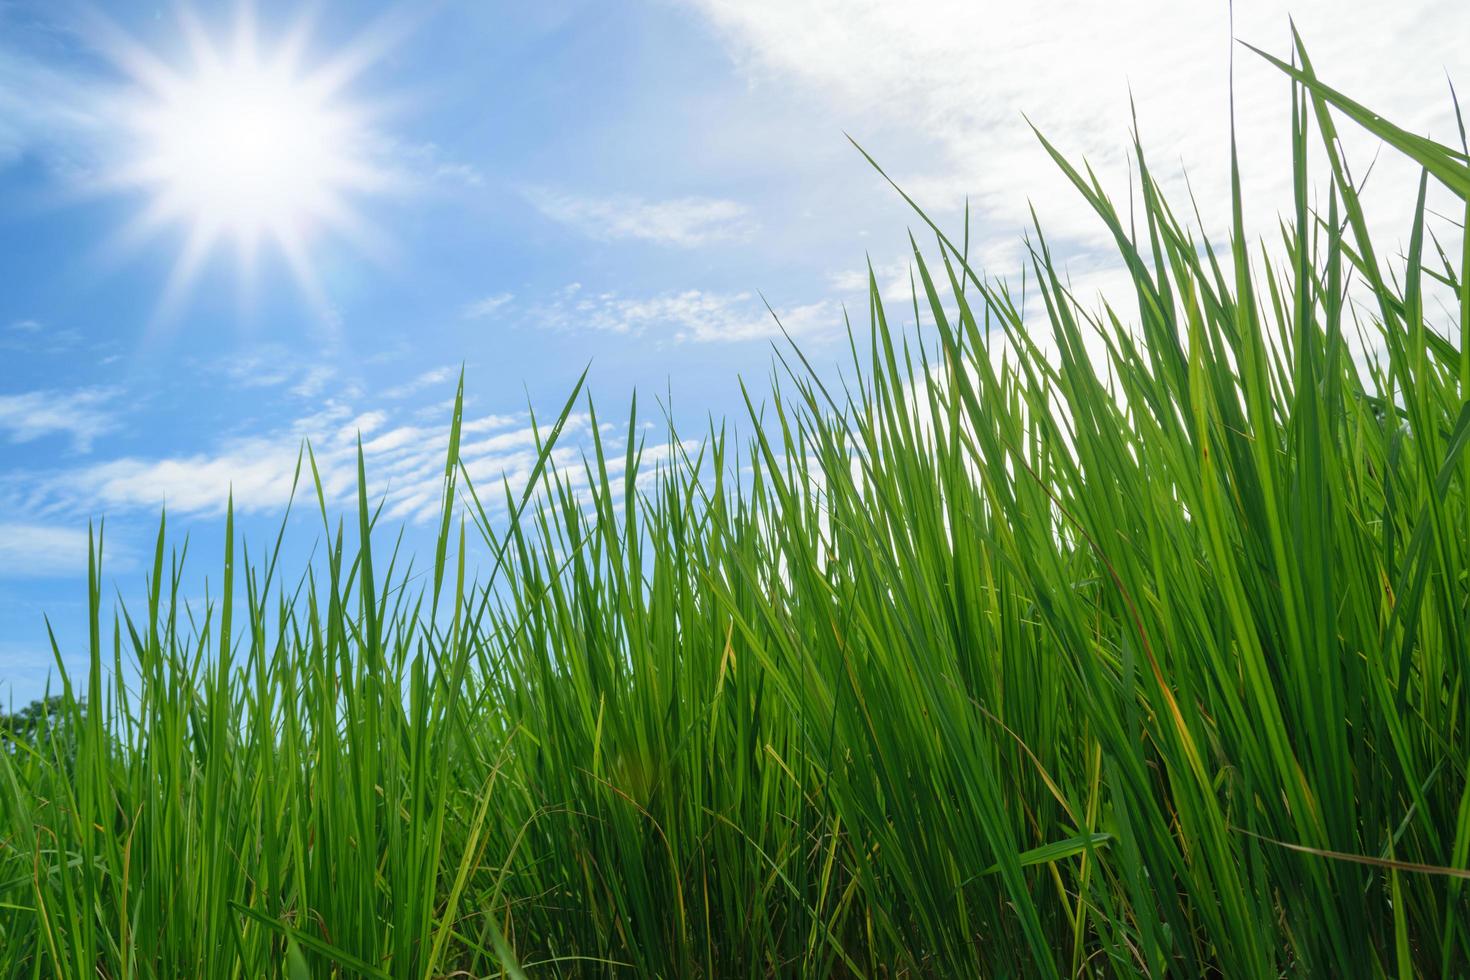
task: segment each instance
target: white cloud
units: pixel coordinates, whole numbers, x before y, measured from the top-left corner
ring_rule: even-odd
[[[289,389],[290,393],[298,397],[307,398],[312,398],[321,394],[329,383],[336,377],[336,369],[328,365],[316,365],[304,369]]]
[[[358,437],[360,432],[371,501],[383,503],[382,515],[389,522],[428,523],[439,516],[448,438],[447,418],[427,424],[409,423],[390,410],[354,411],[346,405],[330,402],[319,411],[269,433],[222,440],[218,448],[192,453],[121,457],[94,464],[41,472],[11,472],[0,478],[0,510],[13,517],[0,525],[0,565],[26,577],[72,572],[77,554],[85,561],[85,539],[71,530],[87,515],[154,517],[162,506],[175,516],[219,516],[233,492],[235,510],[242,514],[279,514],[289,500],[302,440],[310,440],[329,511],[349,512],[356,506]],[[463,421],[460,457],[492,519],[503,516],[506,485],[516,497],[523,491],[538,458],[538,436],[525,413],[513,415],[476,415]],[[574,412],[568,419],[550,461],[585,504],[588,491],[584,456],[590,452],[591,426],[588,415]],[[604,422],[602,433],[613,494],[621,495],[625,449],[621,428]],[[646,445],[640,484],[650,477],[653,466],[670,458],[669,445]],[[295,506],[313,508],[314,489],[309,465],[304,460]],[[549,420],[541,419],[540,440],[549,434]]]
[[[0,169],[28,155],[39,153],[51,168],[74,176],[90,172],[96,161],[95,133],[107,122],[98,112],[97,100],[86,98],[86,88],[74,78],[21,53],[19,43],[0,45]],[[12,38],[19,40],[24,29],[8,22],[3,26],[14,31]]]
[[[1122,210],[1126,211],[1132,97],[1150,166],[1183,216],[1190,212],[1184,172],[1188,170],[1208,231],[1216,238],[1229,229],[1229,58],[1234,54],[1236,112],[1249,233],[1275,239],[1275,215],[1290,208],[1289,82],[1280,72],[1230,40],[1230,5],[1146,0],[1121,5],[1065,0],[1006,5],[940,0],[900,4],[874,0],[690,0],[718,27],[752,86],[814,94],[828,116],[812,124],[851,131],[918,201],[957,231],[959,208],[968,196],[976,217],[972,247],[994,274],[1014,275],[1025,255],[1019,243],[1033,202],[1053,244],[1067,246],[1063,256],[1107,248],[1107,235],[1044,152],[1023,118],[1023,112],[1073,161],[1087,159]],[[1458,143],[1445,74],[1470,86],[1470,5],[1456,0],[1413,0],[1389,6],[1367,0],[1300,0],[1290,8],[1321,78],[1410,130]],[[1391,243],[1407,239],[1416,170],[1390,152],[1380,161],[1368,194],[1369,217]],[[1234,34],[1285,57],[1291,48],[1287,10],[1271,0],[1236,0]],[[1341,128],[1358,177],[1365,170],[1377,144],[1348,123]]]
[[[697,247],[712,243],[748,240],[756,228],[745,206],[730,200],[692,196],[659,201],[652,201],[634,196],[592,197],[536,189],[528,192],[529,199],[545,215],[597,239],[634,239],[687,248]]]
[[[461,427],[462,434],[466,435],[485,432],[508,427],[517,422],[517,417],[512,415],[490,415],[474,418],[464,418]],[[445,404],[443,414],[443,418],[448,418],[453,404]]]
[[[105,387],[90,387],[73,390],[42,390],[0,396],[0,429],[12,443],[24,443],[54,435],[70,436],[75,449],[87,452],[96,438],[117,428],[117,413],[113,406],[118,394],[116,389]]]
[[[179,515],[217,515],[223,511],[232,492],[235,506],[240,513],[276,513],[287,504],[303,441],[311,443],[329,507],[349,509],[355,505],[358,439],[360,434],[372,500],[384,499],[386,518],[419,522],[437,516],[448,442],[447,418],[426,425],[403,421],[387,410],[353,412],[348,406],[329,402],[321,410],[268,433],[224,439],[218,448],[192,453],[121,457],[89,465],[40,473],[9,473],[4,483],[4,507],[38,526],[85,514],[155,513],[161,506]],[[460,458],[480,488],[482,501],[494,512],[503,502],[499,484],[503,477],[517,493],[527,480],[536,458],[536,435],[525,415],[482,415],[464,419]],[[579,463],[589,428],[589,418],[580,414],[570,417],[553,458],[576,486],[586,480]],[[314,495],[309,465],[304,462],[297,503]]]
[[[475,189],[483,186],[485,182],[484,174],[472,164],[449,157],[441,146],[433,142],[415,143],[404,143],[385,140],[390,156],[396,158],[397,165],[405,174],[407,179],[422,184],[448,184],[460,189]]]
[[[57,355],[71,352],[82,345],[84,339],[81,333],[73,328],[58,329],[35,319],[26,318],[11,321],[0,332],[0,351],[9,351],[28,354]],[[93,345],[94,349],[112,345],[99,343]]]
[[[640,336],[652,330],[663,331],[676,341],[735,341],[781,337],[781,328],[757,295],[748,292],[720,293],[693,289],[644,297],[626,297],[614,292],[588,293],[575,283],[561,290],[552,301],[534,308],[530,318],[544,327],[567,330],[588,329]],[[782,325],[794,338],[819,339],[839,333],[843,328],[840,308],[832,301],[824,300],[802,305],[774,307]]]
[[[477,319],[491,316],[512,302],[514,295],[508,292],[502,292],[483,297],[466,305],[462,311],[462,316],[467,319]]]
[[[83,528],[28,523],[0,522],[0,578],[35,578],[78,574],[85,572],[87,561],[87,531]]]
[[[239,350],[204,363],[205,370],[224,377],[231,386],[243,389],[281,388],[297,398],[317,399],[336,381],[336,393],[340,395],[351,386],[339,382],[339,370],[328,361],[329,353],[320,351],[315,362],[306,360],[301,354],[278,344],[256,345],[252,350]]]
[[[891,262],[874,264],[871,271],[878,284],[879,294],[885,301],[900,302],[910,300],[917,277],[911,278],[912,264],[909,259],[903,258]],[[844,296],[866,298],[869,290],[869,269],[865,267],[847,270],[830,277],[830,283],[833,289]]]
[[[457,378],[459,368],[452,365],[445,365],[424,372],[407,382],[387,389],[383,392],[383,396],[390,399],[401,399],[424,389],[444,384]]]

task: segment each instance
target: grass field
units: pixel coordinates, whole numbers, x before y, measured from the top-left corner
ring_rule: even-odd
[[[1463,200],[1470,200],[1466,153],[1399,130],[1319,83],[1298,49],[1294,101],[1295,209],[1263,251],[1236,220],[1226,246],[1207,246],[1161,197],[1139,150],[1135,211],[1117,211],[1089,175],[1052,154],[1112,233],[1138,302],[1104,312],[1071,296],[1038,228],[1024,322],[1016,295],[967,266],[963,241],[915,249],[917,337],[890,328],[875,285],[845,386],[823,385],[794,350],[783,351],[778,395],[752,404],[739,441],[721,425],[657,465],[640,457],[636,411],[620,464],[591,446],[584,480],[543,465],[525,496],[468,484],[456,466],[457,408],[436,552],[409,573],[364,488],[346,529],[321,505],[325,555],[310,572],[243,549],[226,521],[227,561],[207,608],[184,606],[185,574],[161,527],[147,604],[106,620],[98,535],[91,569],[90,671],[70,679],[47,719],[0,750],[0,977],[866,976],[1449,976],[1470,973],[1470,404],[1470,262],[1427,232],[1425,202],[1404,214],[1405,255],[1372,241],[1332,127],[1363,124]],[[467,570],[466,537],[480,535],[494,560]],[[1308,141],[1319,141],[1331,170],[1309,183]],[[310,456],[304,458],[299,499],[316,508]],[[543,461],[561,424],[548,419]]]

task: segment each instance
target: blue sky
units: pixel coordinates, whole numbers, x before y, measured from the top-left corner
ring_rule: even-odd
[[[50,614],[69,664],[81,663],[86,521],[107,517],[110,592],[135,598],[162,504],[176,536],[191,535],[191,587],[218,569],[223,504],[232,486],[246,536],[258,544],[276,525],[301,439],[318,448],[335,505],[352,494],[351,451],[359,431],[368,448],[370,480],[414,545],[427,535],[455,374],[466,367],[470,469],[484,480],[524,472],[529,450],[527,406],[553,414],[584,367],[602,416],[621,424],[636,387],[645,420],[658,422],[657,399],[671,395],[676,417],[696,436],[704,418],[740,415],[739,377],[764,390],[776,331],[760,299],[764,294],[818,365],[843,359],[843,303],[862,309],[863,265],[870,256],[886,296],[902,298],[909,212],[846,142],[851,132],[943,221],[957,222],[967,197],[974,213],[976,253],[993,275],[1016,275],[1029,202],[1035,203],[1079,285],[1106,293],[1115,276],[1100,236],[1043,158],[1021,113],[1124,191],[1131,85],[1146,146],[1176,189],[1187,169],[1209,220],[1223,202],[1229,29],[1225,4],[1046,2],[1035,6],[804,0],[385,4],[317,2],[301,57],[304,72],[355,56],[332,101],[354,110],[350,161],[383,178],[342,195],[361,228],[316,228],[302,247],[314,281],[305,287],[280,250],[266,244],[248,278],[233,247],[214,247],[182,288],[172,288],[191,227],[187,216],[128,238],[162,187],[119,182],[141,151],[134,112],[156,98],[119,51],[119,37],[191,81],[187,12],[222,49],[238,34],[238,5],[111,2],[104,8],[0,1],[0,661],[0,701],[35,696],[53,668],[41,615]],[[1291,4],[1323,76],[1414,129],[1451,137],[1444,76],[1470,81],[1470,4],[1421,0],[1395,5]],[[1248,190],[1260,229],[1284,199],[1286,86],[1268,67],[1238,50],[1237,100]],[[1285,53],[1286,6],[1237,2],[1236,35]],[[268,54],[301,22],[297,4],[256,3],[253,33]],[[1392,235],[1413,175],[1387,166],[1374,191]],[[308,554],[316,526],[302,518],[291,535],[294,558]],[[588,434],[579,418],[568,451]]]

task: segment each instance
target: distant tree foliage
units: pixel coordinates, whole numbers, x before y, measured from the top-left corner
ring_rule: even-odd
[[[66,709],[63,696],[53,695],[34,700],[11,714],[0,710],[0,745],[8,752],[15,752],[21,744],[40,750],[46,747],[55,747],[58,739],[64,740],[65,758],[74,757],[75,733],[72,723],[77,719]]]

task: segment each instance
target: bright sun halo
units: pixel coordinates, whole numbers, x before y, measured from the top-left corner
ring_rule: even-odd
[[[187,67],[170,66],[131,42],[115,47],[138,92],[123,113],[129,148],[118,182],[145,193],[147,205],[126,232],[130,239],[150,235],[170,226],[182,228],[184,243],[164,295],[164,307],[176,306],[217,246],[233,245],[245,274],[251,277],[260,247],[275,247],[310,298],[322,303],[310,247],[327,232],[347,236],[361,246],[371,235],[355,206],[362,195],[386,188],[390,176],[373,162],[371,122],[366,109],[349,101],[346,86],[369,59],[360,45],[316,67],[304,64],[304,28],[289,34],[271,51],[262,51],[253,20],[243,10],[227,43],[219,46],[187,12],[183,20],[188,52]]]

